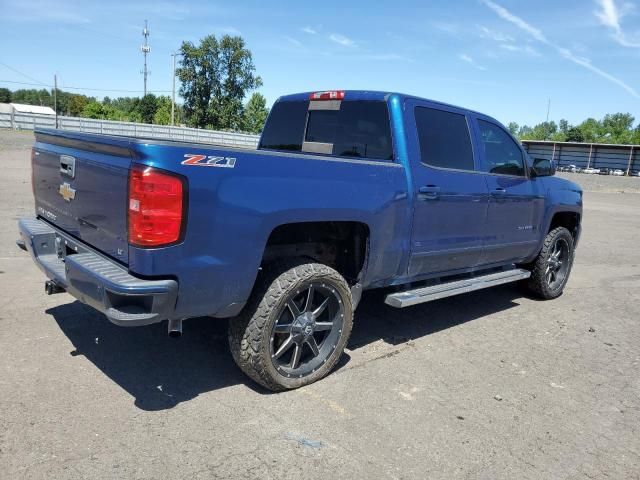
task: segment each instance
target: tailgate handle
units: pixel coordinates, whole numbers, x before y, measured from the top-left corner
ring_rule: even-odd
[[[76,159],[74,157],[66,155],[60,155],[60,173],[71,178],[75,178],[75,163]]]

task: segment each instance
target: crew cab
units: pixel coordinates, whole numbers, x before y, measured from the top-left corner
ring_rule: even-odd
[[[497,120],[478,112],[409,95],[364,91],[325,91],[282,96],[272,107],[257,149],[36,129],[32,160],[32,179],[36,215],[19,220],[19,245],[30,253],[47,278],[46,293],[66,292],[105,314],[110,321],[122,326],[138,326],[167,321],[170,335],[180,335],[184,319],[203,316],[229,319],[229,347],[238,366],[258,383],[272,390],[294,389],[327,375],[339,359],[349,337],[356,308],[363,289],[385,288],[385,304],[400,308],[518,280],[541,299],[558,298],[568,279],[581,230],[582,192],[577,184],[553,176],[556,167],[547,159],[533,159]]]

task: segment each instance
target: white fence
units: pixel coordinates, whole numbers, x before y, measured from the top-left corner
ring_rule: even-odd
[[[259,140],[258,135],[169,126],[89,119],[74,117],[58,116],[58,129],[84,132],[106,134],[180,141],[234,146],[246,148],[256,148]],[[37,128],[55,128],[55,117],[48,115],[44,115],[20,113],[0,113],[0,128],[10,128],[16,130],[33,130]]]

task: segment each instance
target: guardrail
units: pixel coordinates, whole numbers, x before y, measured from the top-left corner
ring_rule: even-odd
[[[58,128],[65,130],[137,137],[224,145],[255,149],[258,143],[259,135],[180,127],[102,120],[89,119],[74,117],[58,116]],[[17,113],[0,113],[0,128],[10,128],[16,130],[33,130],[37,128],[55,128],[55,117],[48,115]]]

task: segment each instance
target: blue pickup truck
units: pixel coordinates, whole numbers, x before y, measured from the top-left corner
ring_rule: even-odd
[[[283,96],[274,104],[256,150],[52,130],[37,130],[32,156],[32,179],[36,216],[19,220],[19,246],[28,251],[47,277],[46,293],[66,292],[98,310],[118,326],[136,326],[167,321],[170,335],[180,336],[183,319],[201,316],[229,318],[229,347],[238,366],[255,381],[272,390],[292,389],[316,381],[329,373],[341,355],[351,332],[354,314],[363,289],[386,288],[385,304],[400,308],[517,280],[542,300],[558,297],[567,283],[581,229],[582,191],[576,184],[554,177],[555,167],[548,159],[531,159],[518,142],[494,118],[469,110],[403,94],[365,91],[326,91]]]

